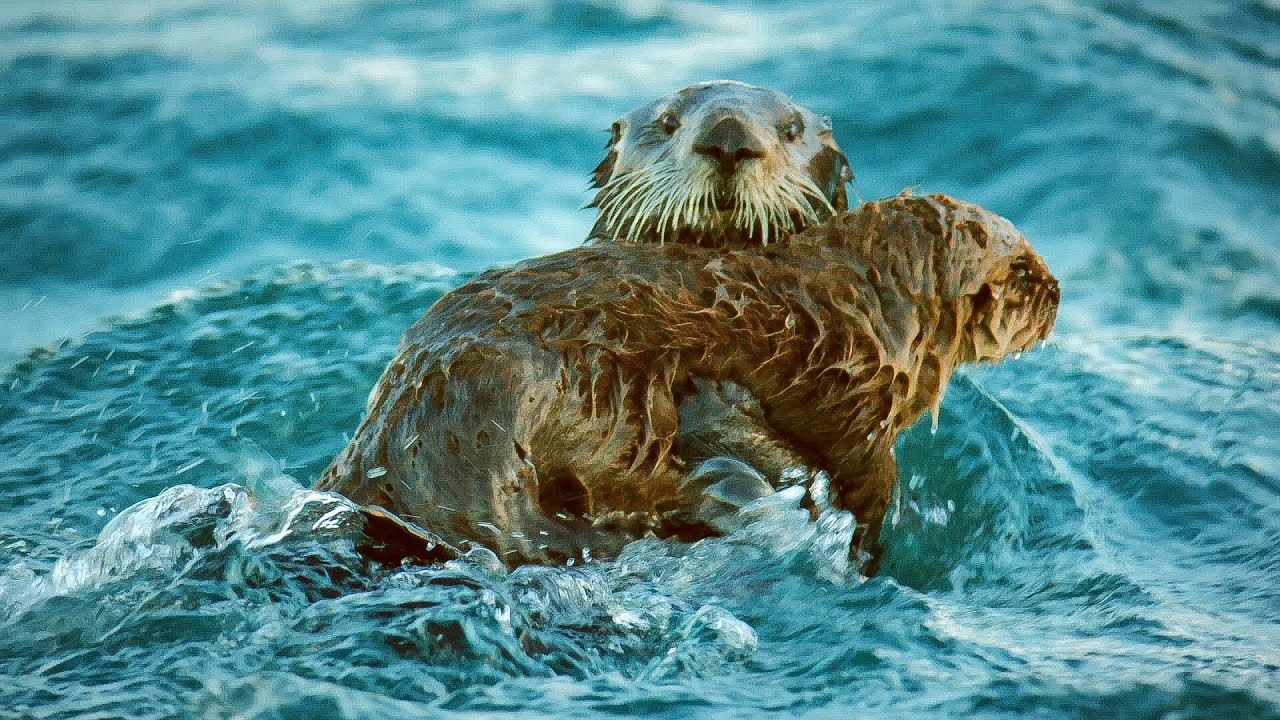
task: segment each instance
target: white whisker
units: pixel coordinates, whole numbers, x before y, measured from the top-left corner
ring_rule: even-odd
[[[712,231],[734,229],[743,234],[756,237],[764,246],[836,212],[831,202],[804,170],[794,167],[778,172],[763,164],[744,166],[730,190],[734,203],[733,210],[722,212],[715,208],[719,185],[714,171],[703,162],[690,168],[665,158],[643,168],[618,174],[603,185],[593,202],[599,213],[596,232],[598,236],[633,242],[655,241],[664,244],[668,236],[677,237],[687,229]]]

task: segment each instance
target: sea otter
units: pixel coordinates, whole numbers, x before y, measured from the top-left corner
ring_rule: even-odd
[[[688,534],[688,466],[676,451],[681,405],[707,383],[732,383],[757,401],[766,427],[812,466],[830,472],[833,503],[854,512],[860,528],[855,542],[873,546],[896,480],[892,446],[898,433],[939,402],[954,367],[1028,349],[1050,333],[1056,314],[1059,286],[1043,262],[1006,219],[940,194],[871,202],[793,235],[737,233],[710,247],[690,242],[590,245],[481,274],[439,300],[405,336],[400,350],[371,394],[366,419],[317,484],[370,506],[382,506],[453,541],[470,540],[491,548],[509,565],[611,555],[636,536]],[[625,213],[628,237],[651,215]]]
[[[780,92],[730,80],[703,81],[659,98],[624,115],[612,124],[606,155],[591,174],[597,194],[589,205],[601,209],[588,242],[663,243],[668,241],[713,246],[769,243],[848,210],[847,183],[854,177],[848,161],[832,134],[831,120],[798,105]],[[737,384],[699,379],[697,392],[686,397],[680,407],[679,455],[686,461],[733,458],[740,463],[719,466],[758,491],[768,491],[780,483],[783,470],[804,466],[805,457],[767,426],[757,400]],[[716,478],[733,481],[721,473],[694,473],[694,484]]]

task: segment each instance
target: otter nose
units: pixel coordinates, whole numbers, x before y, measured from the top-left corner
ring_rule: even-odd
[[[765,156],[765,149],[741,120],[733,116],[728,116],[720,119],[697,136],[693,145],[694,152],[707,156],[717,163],[719,171],[726,176],[732,174],[736,171],[738,163],[749,158],[759,158]]]

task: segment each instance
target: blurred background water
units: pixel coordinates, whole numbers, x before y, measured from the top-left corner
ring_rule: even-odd
[[[128,3],[9,1],[0,6],[0,396],[0,714],[18,717],[753,716],[779,711],[810,717],[1280,717],[1280,5],[1270,0],[794,3],[476,1],[446,3],[157,0]],[[309,485],[360,419],[364,398],[406,328],[461,273],[579,244],[590,225],[586,188],[612,119],[656,95],[717,76],[778,88],[832,119],[864,200],[912,186],[973,200],[1011,219],[1050,261],[1065,289],[1056,342],[1014,363],[964,373],[951,388],[937,434],[916,427],[899,443],[903,481],[882,574],[864,583],[834,559],[839,527],[773,519],[695,546],[638,542],[620,561],[502,575],[467,562],[445,570],[393,570],[365,565],[344,542],[244,494],[256,476],[286,473]],[[302,489],[277,494],[286,508],[326,502]]]

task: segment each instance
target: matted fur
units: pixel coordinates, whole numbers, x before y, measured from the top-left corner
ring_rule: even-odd
[[[484,273],[440,299],[403,338],[402,348],[370,395],[367,418],[318,483],[362,503],[384,506],[455,542],[470,538],[495,550],[508,563],[560,561],[590,551],[606,557],[637,536],[680,532],[668,521],[685,501],[678,489],[687,469],[672,449],[679,431],[678,406],[699,379],[736,382],[759,400],[771,429],[831,476],[835,502],[856,513],[864,543],[876,537],[897,477],[891,449],[898,433],[939,402],[953,369],[962,362],[993,361],[1033,346],[1048,335],[1056,315],[1059,286],[1042,261],[1008,222],[977,207],[937,195],[872,202],[804,233],[764,247],[748,243],[711,249],[692,245],[587,246]]]

